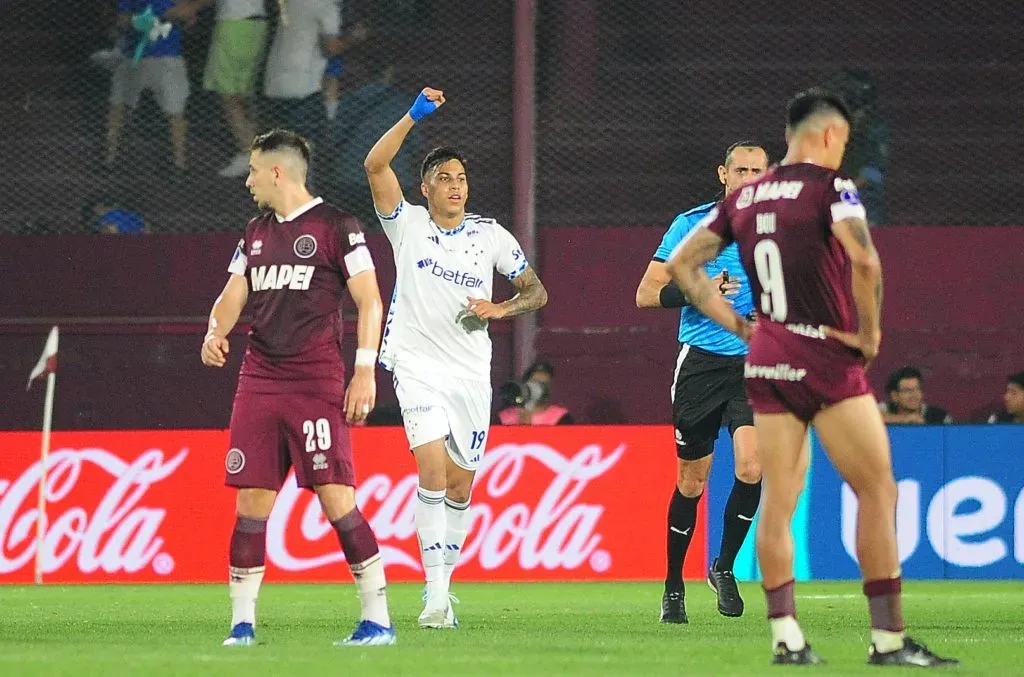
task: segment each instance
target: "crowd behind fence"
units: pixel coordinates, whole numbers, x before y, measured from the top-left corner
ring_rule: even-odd
[[[419,131],[397,166],[406,194],[417,195],[417,160],[430,147],[448,142],[464,149],[470,161],[471,208],[512,224],[513,1],[349,0],[233,0],[214,3],[197,0],[8,0],[0,5],[0,161],[8,171],[0,233],[187,232],[238,229],[254,211],[244,183],[243,136],[277,123],[301,127],[316,142],[315,188],[376,227],[360,166],[372,140],[402,114],[422,85],[444,88],[450,104]],[[665,224],[678,212],[718,194],[716,168],[727,145],[742,138],[762,139],[776,160],[783,151],[782,121],[785,102],[797,89],[824,83],[841,90],[858,114],[845,169],[861,184],[875,226],[1018,224],[1021,197],[1012,168],[1021,149],[1020,118],[1024,53],[1016,34],[1024,10],[989,0],[971,3],[867,2],[828,6],[808,0],[752,6],[745,3],[536,1],[536,216],[539,227]],[[238,45],[246,45],[255,64],[251,86],[239,85]],[[296,67],[310,84],[297,84]],[[150,42],[136,55],[142,37]]]

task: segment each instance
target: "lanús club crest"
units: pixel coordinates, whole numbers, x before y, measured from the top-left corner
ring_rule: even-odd
[[[318,245],[316,239],[311,235],[307,234],[303,234],[296,239],[293,246],[293,250],[296,256],[302,259],[307,259],[311,257],[316,253]]]

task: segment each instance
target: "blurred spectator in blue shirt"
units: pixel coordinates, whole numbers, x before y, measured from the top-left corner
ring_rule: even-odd
[[[118,27],[123,34],[123,57],[117,65],[112,78],[107,125],[107,147],[105,163],[110,168],[116,161],[120,139],[127,111],[136,107],[143,91],[150,90],[163,113],[167,116],[172,144],[174,166],[180,170],[186,169],[187,122],[185,116],[185,108],[189,94],[189,86],[185,63],[182,53],[182,37],[179,25],[193,23],[196,16],[189,5],[171,0],[118,0]],[[133,18],[142,14],[150,8],[156,20],[144,36],[133,24]],[[134,59],[140,43],[143,47],[138,59]]]
[[[105,234],[140,234],[148,232],[143,216],[137,212],[126,208],[110,195],[103,193],[94,196],[88,201],[83,211],[84,226],[87,231]]]

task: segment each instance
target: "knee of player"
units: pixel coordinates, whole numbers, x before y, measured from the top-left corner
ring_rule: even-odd
[[[700,496],[704,490],[706,482],[706,478],[695,477],[686,475],[681,473],[677,480],[677,489],[684,497],[693,498]]]
[[[238,492],[236,502],[236,514],[242,517],[257,519],[267,519],[271,513],[276,495],[275,491],[256,488],[241,488]]]
[[[461,503],[467,503],[470,501],[471,493],[471,486],[467,485],[449,483],[449,484],[446,490],[446,498],[452,502]]]
[[[735,470],[736,477],[742,482],[749,484],[755,484],[761,480],[762,472],[761,464],[757,458],[753,457],[754,458],[737,459]]]
[[[850,483],[851,488],[857,497],[859,502],[871,501],[896,507],[898,489],[894,477],[890,473],[883,477],[878,477],[855,483]]]

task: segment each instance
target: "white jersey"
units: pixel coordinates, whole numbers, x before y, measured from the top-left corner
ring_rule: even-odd
[[[403,371],[444,375],[490,383],[492,347],[486,324],[466,312],[468,297],[492,300],[493,270],[497,271],[511,281],[525,271],[529,264],[515,237],[494,220],[469,213],[456,229],[445,230],[434,224],[426,208],[402,201],[391,216],[378,215],[393,248],[396,268],[396,282],[385,326],[380,359],[381,365],[393,372],[398,364]]]

